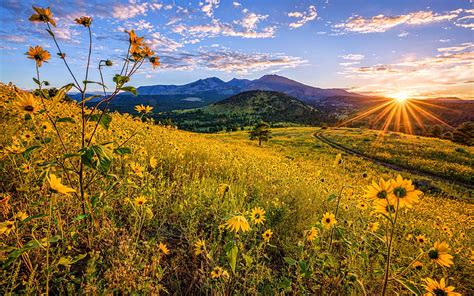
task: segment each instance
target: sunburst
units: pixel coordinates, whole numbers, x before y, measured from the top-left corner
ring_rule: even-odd
[[[344,126],[350,123],[361,120],[370,118],[370,124],[372,128],[381,130],[380,135],[384,135],[388,130],[399,132],[403,132],[409,134],[414,134],[416,126],[426,132],[426,127],[424,123],[426,121],[446,126],[450,129],[455,129],[451,125],[441,119],[426,109],[428,107],[443,109],[455,110],[430,103],[420,99],[411,99],[408,93],[400,92],[392,95],[388,98],[380,103],[341,123],[337,126]]]

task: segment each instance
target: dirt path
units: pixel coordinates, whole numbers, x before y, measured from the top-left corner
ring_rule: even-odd
[[[451,183],[465,187],[470,189],[474,189],[474,185],[462,182],[462,181],[450,179],[440,175],[435,174],[430,172],[418,170],[408,166],[401,165],[397,165],[386,162],[379,159],[373,158],[358,151],[344,146],[329,139],[323,135],[323,131],[314,133],[314,137],[323,142],[334,148],[345,152],[351,155],[357,156],[363,159],[379,165],[396,171],[413,173],[414,174],[427,177],[449,183]]]

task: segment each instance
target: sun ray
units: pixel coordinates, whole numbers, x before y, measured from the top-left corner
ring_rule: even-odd
[[[383,104],[370,109],[361,114],[340,124],[337,126],[342,126],[354,121],[368,116],[376,112],[386,106],[393,103],[394,102],[387,102]]]

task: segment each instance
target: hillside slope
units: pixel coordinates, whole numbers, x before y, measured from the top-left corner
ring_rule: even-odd
[[[216,103],[199,109],[168,113],[166,116],[171,117],[173,121],[177,123],[179,127],[187,130],[200,131],[216,131],[216,126],[222,126],[223,129],[228,128],[253,125],[263,120],[272,123],[315,124],[321,122],[322,114],[312,107],[295,98],[282,93],[270,91],[248,91],[235,95]]]

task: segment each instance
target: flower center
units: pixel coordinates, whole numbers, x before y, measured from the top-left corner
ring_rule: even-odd
[[[449,295],[443,290],[438,288],[433,291],[434,295],[439,296],[444,296]]]
[[[439,255],[437,250],[435,249],[433,249],[429,251],[428,254],[429,258],[434,259],[434,260],[439,258]]]
[[[393,190],[393,194],[394,193],[396,197],[401,198],[402,198],[406,197],[407,193],[407,190],[405,188],[401,187],[397,187]]]
[[[377,198],[381,199],[385,199],[387,198],[387,194],[386,190],[381,190],[383,191],[378,192],[376,196],[377,196]]]
[[[25,105],[24,110],[30,112],[34,111],[34,107],[30,105],[26,106]]]
[[[331,221],[331,219],[330,218],[326,218],[325,222],[329,224]]]

